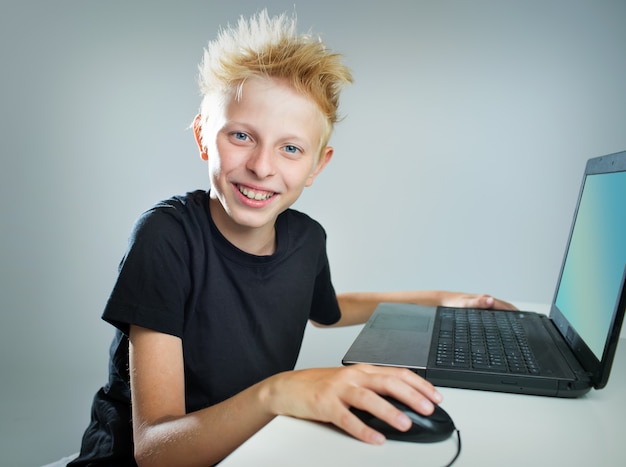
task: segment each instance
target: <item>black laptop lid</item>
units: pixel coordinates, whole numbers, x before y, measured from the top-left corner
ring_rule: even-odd
[[[606,385],[620,332],[626,301],[626,288],[624,284],[626,273],[626,151],[588,160],[567,247],[554,298],[550,315],[583,366],[592,376],[594,387],[600,388]]]

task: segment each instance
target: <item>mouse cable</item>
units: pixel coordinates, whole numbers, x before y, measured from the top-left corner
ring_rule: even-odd
[[[459,457],[461,452],[461,439],[460,432],[457,428],[456,432],[457,434],[457,442],[458,440],[457,447],[457,451],[455,456],[454,457],[445,467],[449,467],[453,465]]]

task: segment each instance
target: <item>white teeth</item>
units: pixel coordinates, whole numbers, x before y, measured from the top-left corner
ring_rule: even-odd
[[[238,186],[239,191],[245,196],[250,199],[256,200],[260,201],[268,199],[274,195],[274,193],[268,192],[257,192],[253,190],[248,189],[242,186]]]

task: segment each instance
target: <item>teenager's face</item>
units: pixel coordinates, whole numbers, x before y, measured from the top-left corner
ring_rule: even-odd
[[[320,156],[320,140],[323,128],[323,115],[315,104],[283,82],[275,80],[255,78],[245,81],[240,97],[231,96],[209,116],[209,126],[203,134],[211,184],[211,198],[218,201],[226,216],[218,224],[225,235],[230,227],[240,232],[244,229],[273,229],[276,217],[296,201],[305,187],[310,185],[331,157],[333,148],[326,147]]]

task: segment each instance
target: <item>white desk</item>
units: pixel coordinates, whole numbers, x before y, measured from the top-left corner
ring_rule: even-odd
[[[607,388],[599,391],[593,390],[582,398],[564,399],[445,388],[439,388],[445,398],[442,406],[452,417],[462,436],[462,453],[454,466],[508,466],[596,466],[600,467],[626,465],[626,402],[623,397],[626,390],[626,339],[621,339]],[[278,417],[222,462],[220,466],[374,466],[381,467],[404,466],[442,466],[451,460],[456,452],[456,437],[434,444],[422,444],[388,441],[382,446],[371,446],[358,441],[329,425],[283,417]],[[337,365],[359,330],[353,328],[349,331],[321,330],[317,329],[308,335],[303,350],[307,365],[314,364],[315,357],[319,359],[317,366]],[[337,352],[330,363],[328,355],[318,353],[321,348]],[[317,339],[324,347],[311,346]],[[541,309],[536,307],[517,305],[524,309]]]

